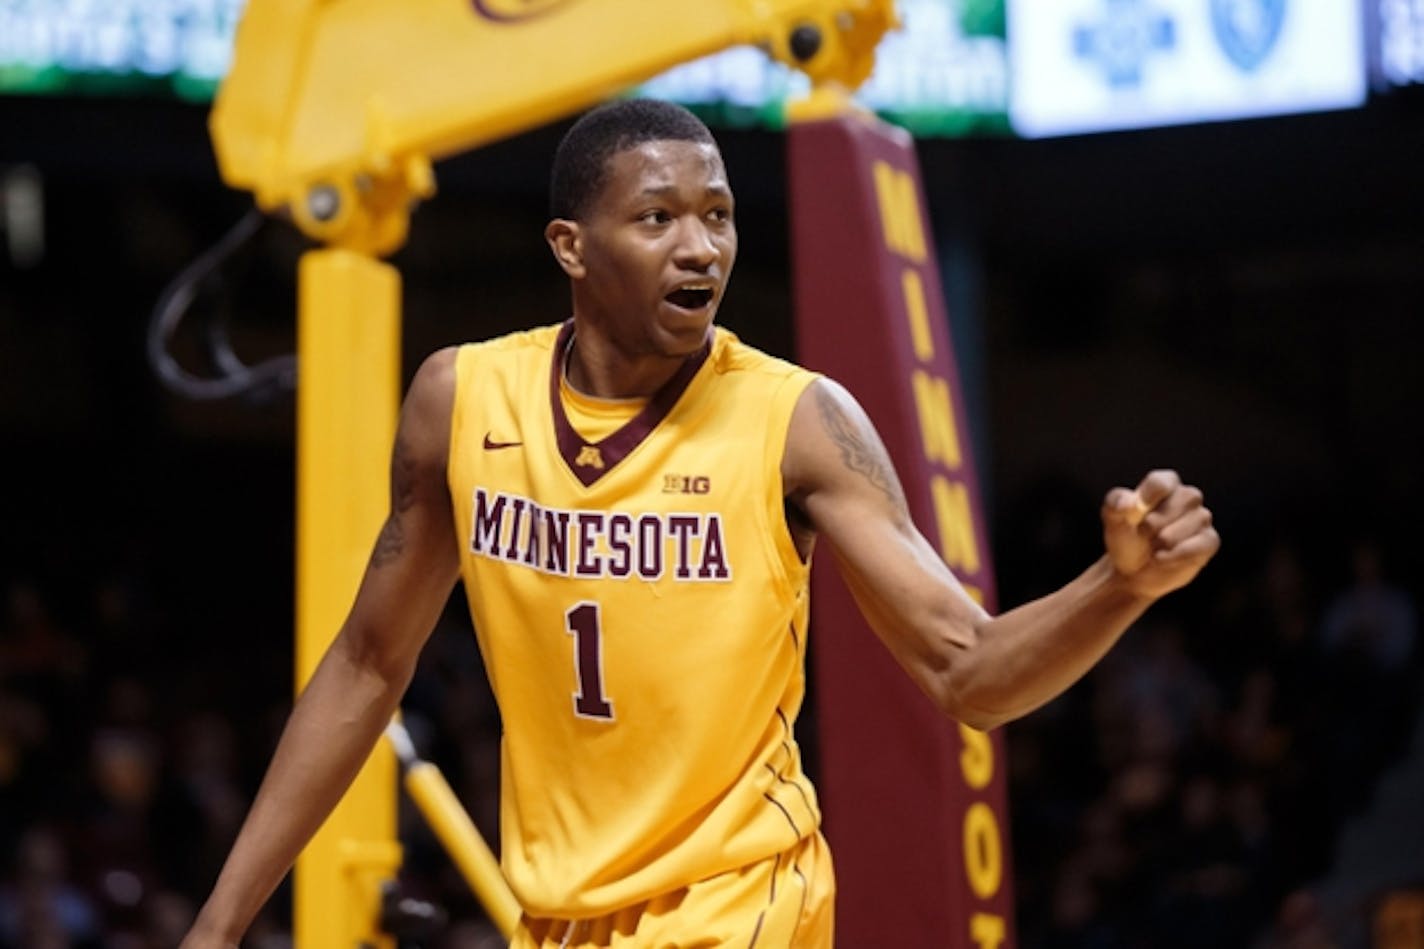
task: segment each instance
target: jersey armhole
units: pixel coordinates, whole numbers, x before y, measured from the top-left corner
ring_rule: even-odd
[[[476,354],[474,345],[466,343],[459,346],[456,356],[453,401],[450,414],[449,447],[446,462],[446,478],[453,499],[455,490],[454,477],[454,465],[462,450],[461,437],[464,430],[464,406],[466,401],[462,396]]]
[[[766,532],[781,574],[788,587],[794,589],[800,586],[809,567],[809,559],[803,562],[786,518],[785,507],[786,500],[782,469],[791,419],[800,398],[811,385],[820,378],[820,374],[798,369],[788,375],[776,389],[768,407],[763,458],[767,483],[772,486],[763,514]]]

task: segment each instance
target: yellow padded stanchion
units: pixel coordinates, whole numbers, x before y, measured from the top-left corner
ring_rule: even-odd
[[[345,619],[389,503],[388,473],[399,402],[399,275],[392,266],[346,249],[327,249],[305,253],[299,267],[299,322],[296,685],[301,690]],[[381,883],[396,877],[402,855],[396,840],[396,764],[389,747],[378,746],[338,806],[296,862],[294,897],[295,944],[303,949],[347,949],[359,945],[392,949],[395,941],[379,932]]]
[[[405,770],[404,786],[449,854],[498,929],[509,940],[523,912],[502,875],[498,861],[437,767],[416,757],[413,746],[404,728],[396,721],[387,728],[387,735]]]

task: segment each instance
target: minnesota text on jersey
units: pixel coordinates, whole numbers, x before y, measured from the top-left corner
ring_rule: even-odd
[[[528,498],[475,487],[468,550],[478,556],[525,566],[547,573],[584,578],[637,578],[650,581],[661,580],[669,562],[676,580],[729,581],[732,575],[724,541],[721,515],[715,512],[705,513],[620,512],[547,508]]]

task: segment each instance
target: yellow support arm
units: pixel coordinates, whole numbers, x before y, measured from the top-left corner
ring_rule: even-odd
[[[219,91],[210,122],[222,175],[233,186],[253,191],[260,206],[269,211],[287,207],[300,228],[318,240],[374,254],[388,254],[404,242],[410,200],[433,194],[431,162],[537,126],[612,96],[677,64],[736,45],[751,44],[807,73],[817,83],[856,87],[870,74],[880,36],[897,24],[892,0],[251,0],[238,31],[233,67]]]

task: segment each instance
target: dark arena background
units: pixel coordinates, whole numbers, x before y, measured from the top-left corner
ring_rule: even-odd
[[[1156,605],[1094,672],[1059,700],[1006,729],[1018,944],[1038,948],[1424,946],[1424,652],[1419,641],[1421,487],[1424,483],[1424,87],[1396,85],[1349,110],[1027,140],[992,131],[920,138],[917,146],[987,511],[1000,604],[1013,605],[1070,579],[1098,554],[1101,495],[1157,466],[1174,467],[1206,491],[1224,546],[1194,586]],[[0,497],[0,946],[174,946],[216,876],[288,711],[292,683],[294,399],[279,388],[214,402],[188,402],[159,384],[144,355],[150,312],[167,282],[247,211],[252,199],[222,184],[206,131],[207,106],[144,90],[99,94],[0,94]],[[409,243],[393,257],[405,280],[404,381],[433,348],[565,317],[568,290],[542,242],[546,172],[562,121],[436,165],[440,194],[417,211]],[[778,355],[794,355],[784,134],[771,128],[716,126],[738,200],[741,253],[721,320],[745,340]],[[423,754],[438,762],[486,836],[497,844],[497,720],[458,594],[428,646],[405,708]],[[201,371],[210,327],[222,328],[249,362],[293,351],[296,259],[310,244],[290,225],[274,221],[199,297],[174,352]],[[448,913],[450,924],[420,944],[448,949],[502,944],[418,815],[402,805],[403,891]],[[285,888],[257,922],[249,946],[285,946],[291,921]],[[815,720],[801,723],[815,773]]]

